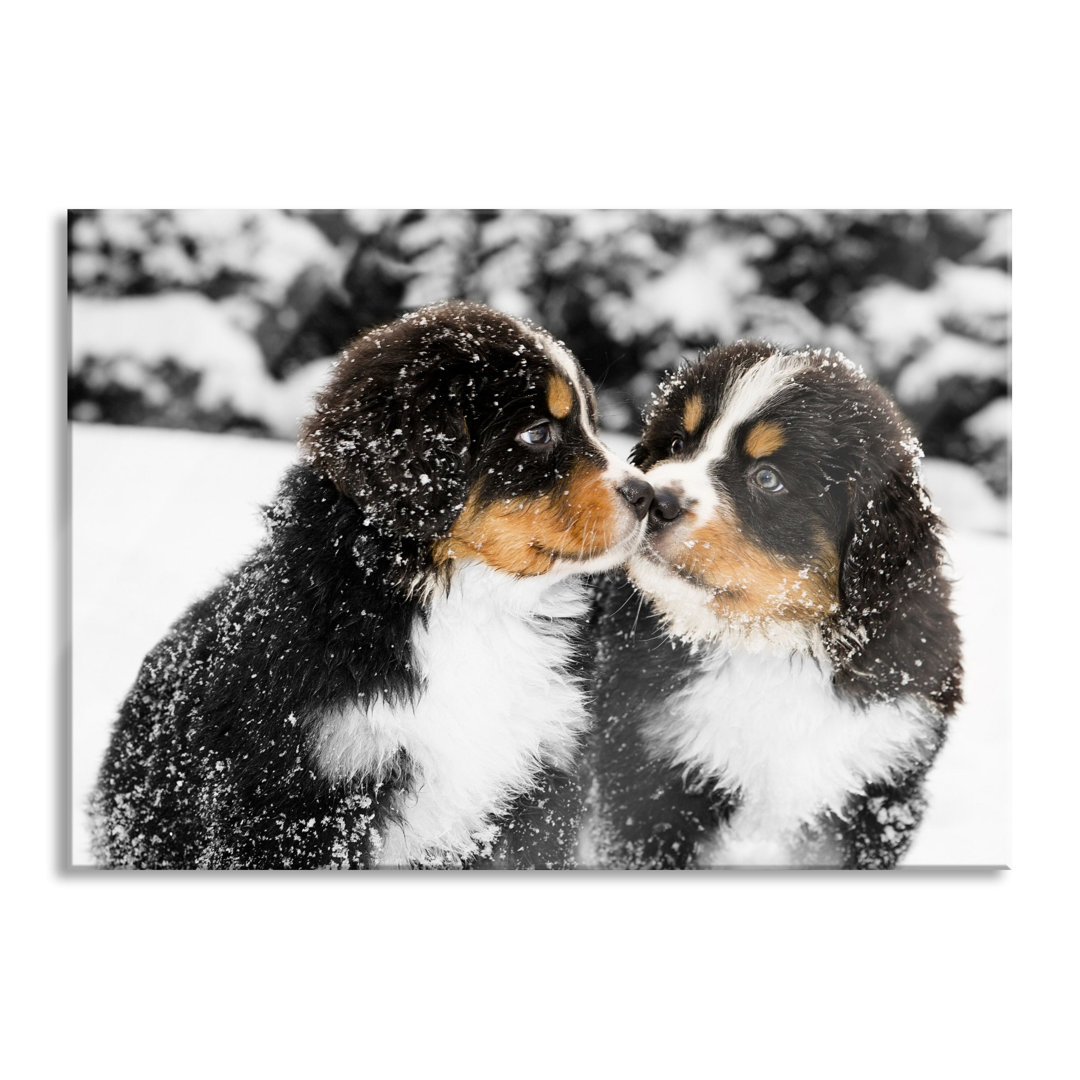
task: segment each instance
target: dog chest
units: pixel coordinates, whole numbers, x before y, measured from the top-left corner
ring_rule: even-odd
[[[582,587],[573,581],[550,584],[512,578],[473,564],[457,570],[448,593],[433,598],[428,621],[415,626],[411,643],[423,687],[415,703],[401,707],[380,701],[366,711],[353,707],[323,720],[316,754],[321,770],[336,780],[359,774],[378,777],[406,753],[411,779],[394,806],[396,820],[388,824],[380,865],[451,865],[476,853],[494,836],[493,822],[519,794],[529,789],[543,764],[569,764],[586,723],[581,690],[568,673],[572,647],[567,633],[586,608]]]
[[[789,861],[788,841],[800,825],[827,810],[841,812],[849,796],[871,782],[886,779],[921,751],[929,734],[929,714],[915,699],[860,707],[835,694],[826,668],[803,654],[735,652],[715,656],[676,698],[666,719],[652,720],[647,733],[656,754],[739,794],[738,806],[725,830],[699,854],[703,865],[738,864],[780,865]]]

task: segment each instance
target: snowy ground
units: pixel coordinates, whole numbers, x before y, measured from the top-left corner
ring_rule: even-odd
[[[117,709],[144,656],[191,601],[235,565],[262,535],[257,506],[269,499],[283,470],[296,453],[288,443],[181,432],[76,424],[72,426],[72,670],[71,677],[72,863],[90,864],[84,808]],[[1002,529],[1002,508],[947,463],[929,462],[925,474],[932,494],[953,528],[948,544],[957,580],[956,597],[965,642],[966,704],[953,724],[951,737],[930,776],[931,809],[906,864],[918,866],[1003,866],[1009,859],[1009,620],[1010,542]]]

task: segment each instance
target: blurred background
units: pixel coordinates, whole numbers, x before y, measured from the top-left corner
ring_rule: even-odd
[[[610,433],[636,434],[640,411],[662,372],[716,342],[759,336],[783,345],[831,346],[846,353],[891,392],[916,427],[928,456],[948,464],[935,470],[936,488],[974,524],[997,531],[1007,529],[1010,427],[1010,212],[1002,210],[807,211],[517,210],[84,210],[69,214],[73,346],[69,388],[71,419],[290,438],[331,358],[359,331],[427,302],[459,296],[535,320],[569,345],[600,389],[603,427]]]

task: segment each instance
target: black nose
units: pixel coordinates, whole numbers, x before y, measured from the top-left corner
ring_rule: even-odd
[[[645,480],[631,477],[618,487],[618,491],[631,506],[639,519],[644,518],[648,512],[653,495],[653,490],[650,484]]]
[[[656,490],[654,495],[650,511],[650,524],[656,527],[663,527],[678,518],[683,512],[678,495],[670,491],[664,490]]]

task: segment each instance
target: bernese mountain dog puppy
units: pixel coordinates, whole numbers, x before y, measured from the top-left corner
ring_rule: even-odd
[[[462,301],[420,309],[359,338],[345,350],[300,435],[301,454],[266,513],[267,535],[259,548],[215,590],[194,605],[148,655],[118,718],[92,800],[94,854],[102,866],[142,868],[303,868],[565,866],[572,862],[582,803],[573,765],[588,718],[581,683],[579,631],[589,606],[583,575],[620,564],[641,539],[652,490],[638,470],[615,459],[598,438],[595,393],[565,346],[532,324]]]
[[[623,574],[609,574],[601,586],[594,629],[597,636],[596,726],[590,754],[595,779],[582,856],[598,866],[672,868],[732,865],[891,868],[907,849],[925,808],[921,787],[961,696],[960,642],[943,565],[940,524],[920,481],[918,442],[887,396],[842,356],[826,351],[784,351],[759,342],[713,349],[665,380],[646,413],[643,437],[630,456],[655,489],[646,539]]]

